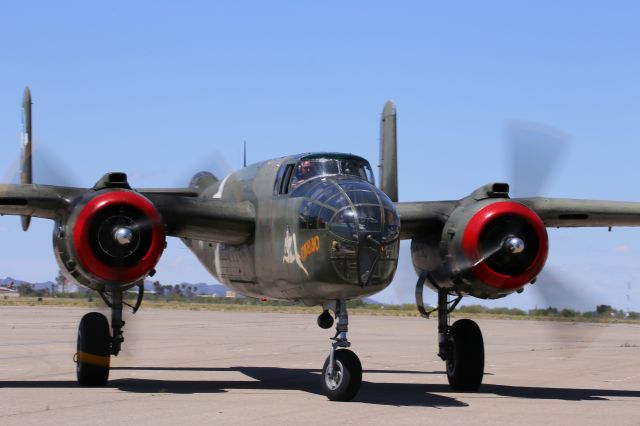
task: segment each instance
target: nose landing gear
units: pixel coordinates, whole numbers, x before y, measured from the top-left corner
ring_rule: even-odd
[[[329,357],[327,357],[323,366],[321,383],[323,392],[331,401],[349,401],[355,397],[361,385],[362,379],[362,366],[360,361],[356,354],[347,348],[351,345],[347,338],[348,326],[348,315],[346,301],[342,300],[336,301],[335,311],[338,321],[336,327],[336,334],[331,345]]]

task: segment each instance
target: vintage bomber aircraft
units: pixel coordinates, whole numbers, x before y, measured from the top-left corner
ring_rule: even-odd
[[[351,400],[358,392],[363,374],[359,358],[349,349],[347,301],[376,293],[389,285],[396,271],[400,239],[410,239],[412,261],[418,276],[415,296],[421,314],[428,316],[421,301],[424,284],[436,291],[440,357],[445,361],[448,381],[455,390],[477,390],[481,384],[484,370],[483,334],[475,322],[464,318],[449,325],[449,315],[463,296],[493,300],[518,291],[535,280],[545,264],[548,251],[547,227],[640,226],[640,203],[538,198],[510,199],[507,183],[488,183],[462,199],[450,201],[398,202],[395,104],[387,101],[382,114],[379,186],[375,185],[370,163],[356,154],[318,153],[289,156],[250,165],[221,179],[208,172],[196,173],[187,189],[131,189],[125,173],[106,173],[91,189],[32,184],[31,169],[31,100],[28,88],[23,101],[24,125],[21,184],[0,186],[0,214],[21,215],[23,230],[27,230],[32,216],[54,220],[53,247],[60,269],[67,278],[98,292],[111,309],[111,325],[102,313],[86,313],[79,325],[76,359],[78,382],[82,385],[99,385],[107,383],[111,355],[118,355],[123,341],[123,292],[138,285],[139,295],[134,311],[141,305],[143,278],[152,275],[169,236],[180,238],[221,283],[249,296],[299,301],[305,304],[323,306],[317,325],[330,329],[336,317],[336,333],[322,371],[321,386],[330,400]]]

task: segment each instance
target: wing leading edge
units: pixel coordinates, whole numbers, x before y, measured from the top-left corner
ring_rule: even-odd
[[[187,189],[137,190],[152,202],[162,217],[167,235],[182,238],[189,238],[231,244],[239,244],[245,242],[253,237],[255,222],[255,212],[252,204],[248,202],[234,202],[216,199],[209,200],[195,197],[192,190]],[[58,221],[68,217],[76,201],[85,195],[95,192],[95,189],[78,188],[32,184],[0,184],[0,215],[14,215],[38,217]]]
[[[255,226],[255,211],[253,205],[249,201],[238,202],[226,201],[218,199],[207,199],[179,196],[153,192],[149,193],[142,192],[156,207],[163,218],[167,232],[169,236],[230,244],[234,245],[243,243],[253,238]]]
[[[640,226],[640,202],[629,202],[537,197],[535,198],[516,198],[510,200],[522,204],[536,212],[546,227],[560,228],[571,227],[635,227]],[[401,222],[400,239],[413,239],[442,232],[443,227],[452,213],[457,207],[473,201],[468,198],[455,201],[409,202],[395,203]]]
[[[0,215],[15,215],[30,216],[55,220],[64,217],[69,211],[72,200],[89,190],[85,189],[34,184],[21,184],[19,185],[9,184],[0,185]]]
[[[155,205],[164,220],[167,234],[171,236],[232,244],[240,244],[252,238],[255,226],[255,210],[250,202],[233,202],[195,197],[191,190],[149,190],[138,191]],[[511,199],[533,209],[547,227],[631,227],[640,226],[640,202],[629,202],[536,197]],[[93,189],[77,188],[34,184],[18,185],[0,185],[0,214],[29,216],[57,220],[68,215],[74,200]],[[401,202],[396,204],[401,221],[401,239],[410,239],[440,231],[455,208],[465,203],[466,199],[453,201]]]
[[[629,202],[571,199],[557,198],[545,198],[537,197],[533,198],[513,199],[513,201],[519,202],[535,211],[547,227],[617,227],[631,227],[640,226],[640,202]]]

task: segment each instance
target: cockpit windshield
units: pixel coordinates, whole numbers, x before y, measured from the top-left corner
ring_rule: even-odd
[[[290,190],[292,190],[309,180],[316,177],[331,175],[343,175],[356,176],[375,185],[373,174],[369,163],[365,160],[356,157],[334,158],[313,158],[305,157],[300,160],[296,166],[290,184]]]

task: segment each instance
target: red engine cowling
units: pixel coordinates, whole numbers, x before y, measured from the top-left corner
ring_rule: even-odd
[[[165,235],[162,219],[154,205],[142,195],[133,191],[124,189],[107,189],[90,194],[77,202],[66,220],[54,228],[54,249],[61,271],[68,277],[82,285],[99,291],[104,290],[106,285],[114,285],[123,288],[127,288],[148,275],[158,262],[165,246]]]
[[[440,236],[437,254],[426,247],[435,247],[434,243],[416,241],[412,242],[412,255],[417,269],[430,270],[432,276],[440,287],[449,288],[458,293],[472,295],[476,297],[492,299],[501,297],[517,290],[529,283],[538,275],[544,266],[548,253],[548,236],[543,222],[535,212],[522,204],[506,199],[486,199],[460,206],[454,210],[446,223]],[[440,260],[436,263],[423,260],[430,255]]]

